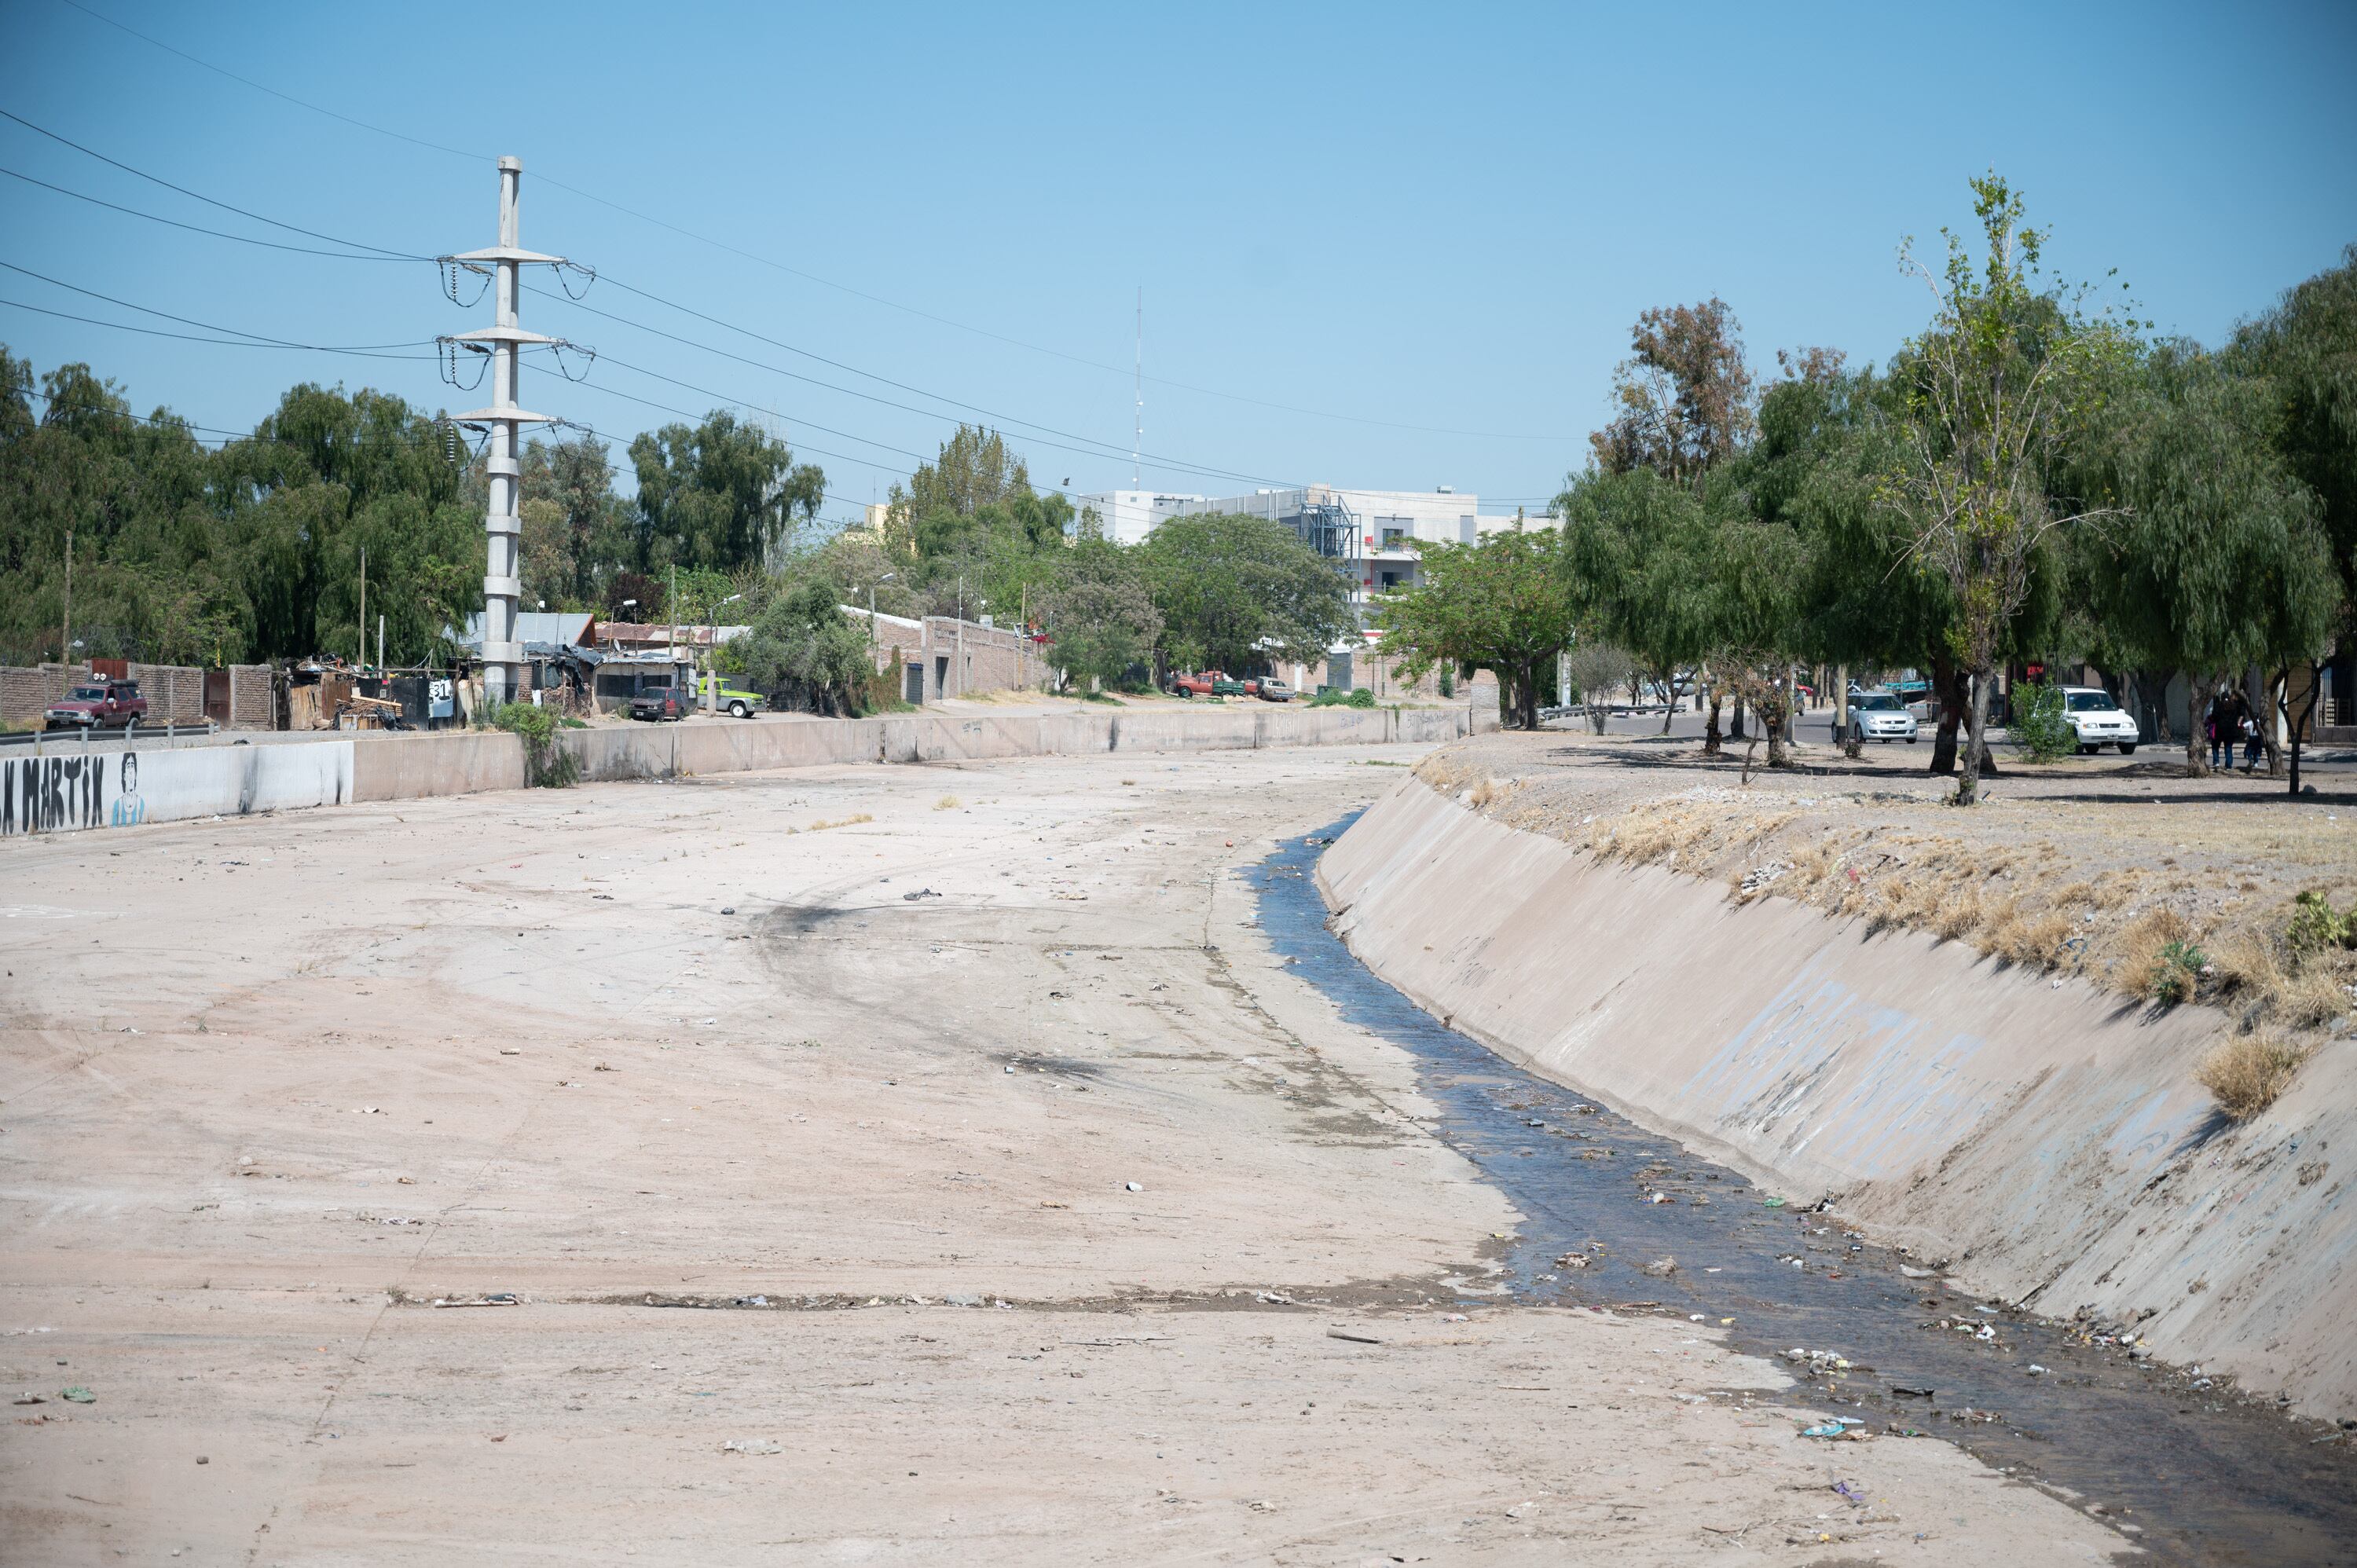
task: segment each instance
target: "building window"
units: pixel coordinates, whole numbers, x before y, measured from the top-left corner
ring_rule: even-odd
[[[1404,547],[1405,531],[1402,527],[1387,526],[1383,529],[1383,545],[1385,550],[1398,550]]]

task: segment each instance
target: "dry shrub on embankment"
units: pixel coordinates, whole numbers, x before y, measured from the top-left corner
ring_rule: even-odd
[[[2227,1010],[2239,1030],[2314,1035],[2357,1022],[2357,950],[2291,941],[2295,894],[2314,886],[2345,904],[2357,897],[2357,837],[2320,812],[2285,811],[2273,801],[2220,809],[2213,799],[2172,800],[2168,783],[2138,779],[2149,799],[2087,800],[2064,779],[2043,800],[2035,779],[2008,779],[1998,799],[1964,812],[1941,803],[1944,785],[1853,789],[1804,774],[1770,776],[1744,788],[1658,751],[1623,759],[1579,736],[1483,737],[1432,754],[1415,768],[1425,782],[1507,825],[1559,838],[1602,859],[1721,880],[1733,902],[1783,897],[1881,930],[1919,930],[2030,973],[2081,980],[2152,1006],[2203,1002]]]
[[[2231,1038],[2206,1055],[2196,1069],[2196,1078],[2211,1092],[2222,1110],[2235,1122],[2247,1122],[2269,1108],[2287,1087],[2314,1047],[2266,1032]]]

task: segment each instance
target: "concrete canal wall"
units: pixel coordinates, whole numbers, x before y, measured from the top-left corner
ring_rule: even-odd
[[[590,781],[669,778],[834,764],[925,762],[1114,752],[1183,752],[1280,746],[1448,741],[1467,734],[1466,709],[1313,709],[1241,704],[1159,710],[968,715],[926,713],[855,720],[781,719],[634,725],[560,732],[559,739]],[[249,746],[217,737],[177,746],[54,746],[0,758],[0,837],[362,801],[387,801],[522,788],[526,770],[520,739],[500,730],[271,738],[274,743]]]
[[[1733,905],[1722,886],[1663,869],[1604,864],[1555,840],[1497,824],[1412,777],[1369,811],[1323,857],[1318,882],[1353,952],[1418,1004],[1513,1060],[1691,1144],[1797,1201],[1835,1195],[1838,1214],[1948,1270],[1965,1287],[2066,1318],[2083,1306],[2104,1320],[2137,1321],[2156,1354],[2288,1394],[2307,1413],[2357,1416],[2357,1046],[2339,1041],[2318,1054],[2275,1107],[2242,1128],[2224,1122],[2192,1075],[2228,1022],[2206,1007],[2157,1012],[2074,980],[2061,985],[1916,932],[1878,933],[1776,897]]]

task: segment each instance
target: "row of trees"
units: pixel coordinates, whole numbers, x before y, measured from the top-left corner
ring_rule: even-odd
[[[2240,681],[2268,720],[2290,671],[2349,638],[2357,594],[2357,248],[2217,349],[2161,338],[2093,288],[2058,286],[2040,266],[2045,234],[2026,225],[2019,195],[1994,176],[1973,182],[1976,225],[1969,239],[1951,234],[1933,265],[1906,256],[1933,297],[1930,323],[1882,368],[1852,369],[1836,349],[1784,351],[1765,387],[1755,384],[1733,316],[1720,300],[1645,314],[1615,380],[1616,414],[1555,504],[1559,525],[1537,535],[1426,549],[1425,582],[1379,610],[1395,646],[1425,657],[1497,663],[1507,692],[1535,687],[1517,673],[1570,642],[1614,645],[1666,688],[1673,671],[1704,671],[1712,707],[1706,746],[1717,747],[1720,703],[1739,698],[1759,712],[1775,754],[1797,667],[1929,668],[1947,714],[1932,767],[1959,772],[1958,800],[1976,798],[1994,675],[2009,661],[2087,662],[2134,683],[2154,707],[2172,675],[2182,675],[2197,707],[2220,681]],[[2188,736],[2188,767],[2201,771],[2203,749]]]
[[[1061,494],[1035,490],[1023,461],[996,432],[963,426],[892,496],[882,527],[813,537],[826,479],[770,431],[720,412],[638,436],[628,449],[636,493],[623,497],[608,446],[592,435],[529,442],[522,460],[524,607],[594,611],[609,620],[763,622],[752,651],[762,672],[830,707],[862,701],[861,641],[843,637],[834,604],[872,602],[885,613],[985,615],[1044,631],[1056,661],[1076,675],[1114,683],[1140,668],[1248,663],[1281,651],[1310,657],[1351,628],[1346,583],[1280,524],[1224,515],[1180,520],[1137,549],[1115,545]],[[485,489],[480,460],[456,430],[388,393],[297,385],[251,435],[212,447],[167,410],[137,416],[121,389],[75,363],[42,374],[0,348],[0,662],[94,656],[207,664],[337,653],[373,659],[379,614],[389,662],[448,657],[446,636],[480,607]],[[370,628],[361,626],[364,561]]]

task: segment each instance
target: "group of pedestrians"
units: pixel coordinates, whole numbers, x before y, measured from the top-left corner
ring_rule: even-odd
[[[2255,771],[2265,752],[2260,728],[2242,691],[2231,689],[2214,695],[2205,722],[2209,748],[2209,762],[2212,768],[2232,768],[2238,745],[2244,753],[2244,772]]]

